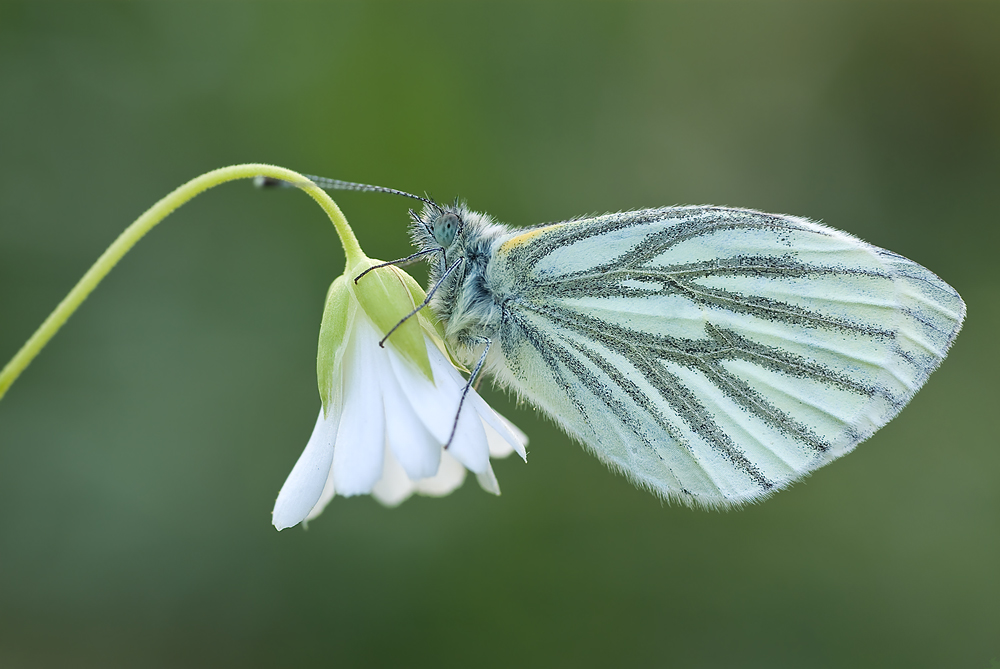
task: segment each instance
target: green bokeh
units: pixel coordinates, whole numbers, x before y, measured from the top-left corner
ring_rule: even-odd
[[[191,202],[135,248],[0,402],[0,667],[555,666],[594,667],[987,667],[1000,653],[1000,484],[997,254],[1000,181],[1000,3],[575,3],[401,3],[0,4],[0,360],[10,357],[107,244],[140,212],[181,182],[214,167],[250,160],[467,201],[509,223],[530,224],[590,213],[678,203],[736,205],[809,216],[906,255],[933,269],[965,295],[970,317],[948,360],[900,417],[851,455],[769,501],[738,512],[714,513],[667,507],[606,469],[532,411],[494,393],[493,402],[531,435],[529,465],[510,458],[495,467],[505,495],[486,495],[472,482],[446,499],[414,499],[391,511],[368,498],[336,500],[308,530],[273,531],[269,514],[275,495],[309,435],[319,403],[314,379],[316,338],[326,288],[344,268],[338,241],[321,211],[299,192],[257,192],[245,184],[226,185]],[[369,255],[388,259],[408,254],[405,200],[346,192],[336,196]]]

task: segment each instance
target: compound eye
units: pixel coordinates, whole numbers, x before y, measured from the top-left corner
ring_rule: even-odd
[[[436,219],[434,226],[434,236],[437,242],[446,248],[450,246],[454,240],[460,224],[460,219],[455,213],[446,213]]]

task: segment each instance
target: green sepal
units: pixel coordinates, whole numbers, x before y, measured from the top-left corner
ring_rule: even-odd
[[[360,306],[383,336],[410,314],[423,299],[415,300],[406,280],[414,281],[404,272],[393,265],[371,271],[355,284],[354,278],[373,265],[382,264],[378,260],[366,259],[350,269],[348,285]],[[418,368],[430,381],[434,380],[418,315],[407,319],[392,333],[385,345],[391,345]]]
[[[326,298],[320,329],[317,357],[317,381],[325,416],[341,391],[339,384],[334,384],[334,370],[342,368],[344,355],[348,344],[348,333],[353,324],[357,310],[357,304],[348,288],[349,280],[346,276],[339,276],[331,285]]]
[[[406,287],[415,305],[423,302],[426,298],[426,294],[418,282],[405,272],[400,272]],[[443,341],[445,337],[444,329],[438,320],[432,316],[430,310],[420,311],[421,321],[425,328],[431,328],[438,338]]]
[[[465,372],[469,371],[454,357],[445,344],[446,336],[442,323],[428,310],[423,310],[418,315],[419,322],[425,333],[442,353],[455,367]],[[400,272],[415,304],[420,304],[426,299],[426,294],[419,284],[408,273]]]

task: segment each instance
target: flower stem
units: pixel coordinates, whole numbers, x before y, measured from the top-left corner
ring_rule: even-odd
[[[144,235],[176,209],[199,194],[222,183],[261,175],[288,181],[301,188],[321,206],[330,218],[341,240],[349,267],[365,257],[346,219],[334,201],[311,181],[298,173],[284,168],[263,164],[243,164],[217,169],[206,173],[182,185],[156,203],[131,224],[107,249],[3,369],[0,373],[0,398],[78,307],[117,263]]]

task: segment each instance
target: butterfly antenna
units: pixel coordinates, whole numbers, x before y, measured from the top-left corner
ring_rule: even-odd
[[[389,193],[406,197],[421,201],[442,213],[444,211],[432,199],[419,196],[396,189],[366,184],[345,181],[312,175],[302,175],[312,181],[319,187],[325,190],[340,190]],[[260,175],[254,178],[254,185],[259,188],[278,187],[298,187],[297,184],[279,179]]]

